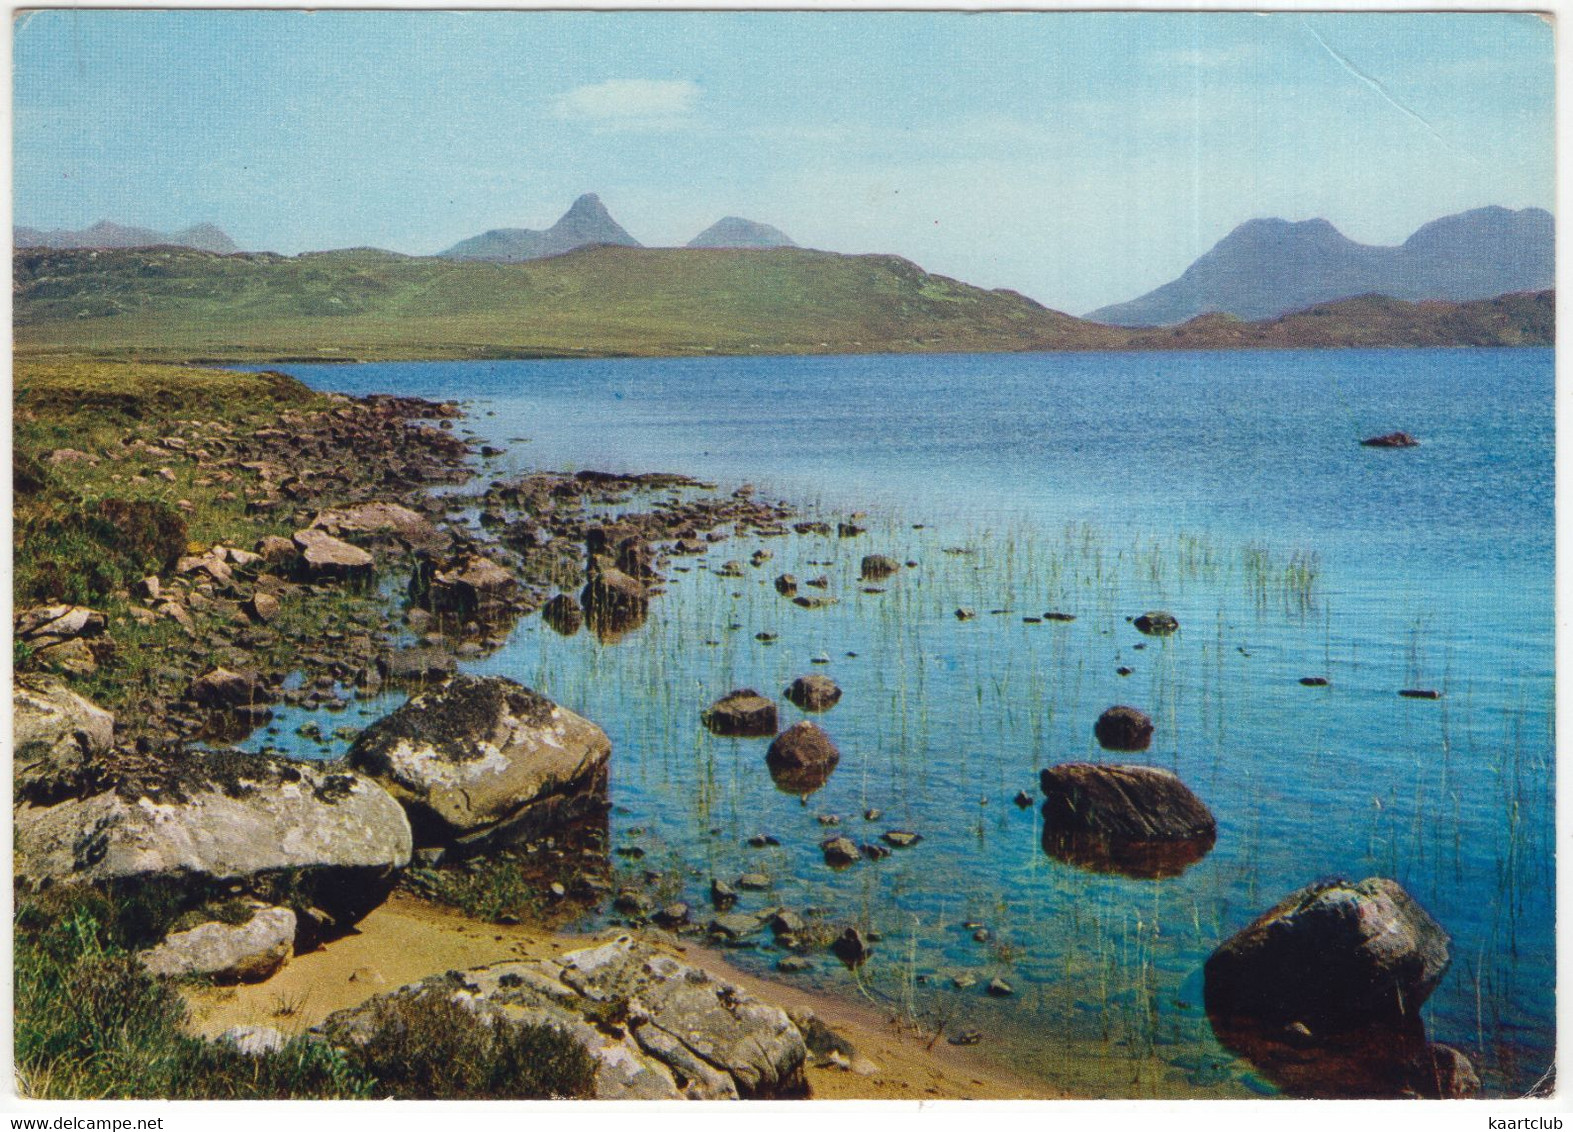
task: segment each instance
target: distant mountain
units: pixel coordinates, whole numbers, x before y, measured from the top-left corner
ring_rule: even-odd
[[[543,231],[527,229],[496,229],[465,240],[438,254],[447,259],[518,262],[558,255],[580,247],[595,245],[643,246],[613,219],[597,195],[590,193],[580,196],[552,227]]]
[[[202,223],[174,233],[164,233],[145,228],[124,226],[105,220],[83,230],[42,230],[26,227],[15,227],[13,237],[14,248],[38,247],[59,248],[124,248],[166,245],[188,247],[220,254],[233,254],[240,249],[226,233],[212,224]]]
[[[733,216],[729,216],[720,220],[689,241],[687,248],[751,248],[796,247],[795,242],[782,231],[772,226]]]
[[[1085,317],[1108,324],[1141,327],[1174,325],[1207,313],[1220,312],[1248,320],[1268,319],[1332,300],[1376,293],[1397,299],[1468,301],[1510,293],[1544,290],[1554,285],[1554,222],[1550,213],[1534,207],[1516,211],[1489,206],[1442,218],[1422,226],[1400,247],[1366,246],[1348,239],[1324,219],[1293,223],[1279,219],[1252,220],[1237,227],[1175,280],[1139,298],[1095,310]]]
[[[1337,300],[1261,322],[1244,322],[1228,314],[1210,313],[1176,326],[1128,330],[1127,348],[1153,350],[1196,349],[1291,349],[1427,347],[1541,347],[1554,345],[1555,292],[1549,290],[1530,293],[1510,293],[1487,299],[1456,302],[1433,300],[1415,303],[1372,294]]]

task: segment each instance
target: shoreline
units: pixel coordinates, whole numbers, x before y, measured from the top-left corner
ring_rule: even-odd
[[[183,987],[182,994],[192,1011],[191,1030],[210,1038],[233,1026],[269,1025],[292,1037],[319,1023],[330,1014],[439,972],[513,960],[543,958],[629,932],[617,929],[585,934],[559,932],[538,926],[489,924],[398,890],[347,935],[299,955],[267,981],[230,987]],[[866,1100],[1001,1099],[1067,1100],[1071,1094],[1026,1080],[975,1047],[958,1047],[905,1032],[869,1005],[747,973],[731,965],[722,951],[696,943],[635,932],[657,948],[784,1009],[809,1009],[857,1048],[859,1057],[873,1063],[862,1072],[809,1062],[810,1099]]]

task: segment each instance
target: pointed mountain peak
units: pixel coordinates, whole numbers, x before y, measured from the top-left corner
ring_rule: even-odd
[[[592,192],[580,195],[569,208],[562,219],[575,218],[590,218],[607,221],[612,221],[611,216],[598,194]]]

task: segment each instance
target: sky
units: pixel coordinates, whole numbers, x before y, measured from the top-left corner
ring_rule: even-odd
[[[1521,13],[1197,13],[153,11],[56,10],[17,15],[14,27],[14,223],[38,228],[83,227],[104,218],[164,230],[215,222],[246,249],[288,253],[357,245],[428,255],[492,227],[546,228],[583,192],[596,192],[629,233],[650,246],[681,244],[724,215],[775,224],[803,245],[839,252],[891,252],[974,285],[1011,288],[1072,314],[1132,298],[1170,280],[1238,224],[1254,217],[1325,218],[1359,242],[1394,244],[1432,218],[1484,205],[1554,207],[1553,33],[1538,17]]]

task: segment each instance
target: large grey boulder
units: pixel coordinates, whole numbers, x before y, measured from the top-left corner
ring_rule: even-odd
[[[36,782],[78,769],[88,757],[107,750],[113,744],[114,716],[78,694],[57,678],[35,675],[18,676],[13,685],[13,787],[17,800],[28,794]]]
[[[172,932],[158,945],[139,954],[140,961],[152,974],[176,977],[204,976],[221,983],[262,981],[277,972],[288,960],[293,951],[298,919],[291,909],[279,907],[257,907],[244,922],[236,924],[214,921],[203,923],[187,930]]]
[[[1375,1024],[1398,1025],[1412,1021],[1449,966],[1448,934],[1397,882],[1383,877],[1355,882],[1336,880],[1310,885],[1285,898],[1216,949],[1205,964],[1205,997],[1209,1014],[1286,1025],[1300,1023],[1316,1034],[1355,1029]]]
[[[23,886],[76,882],[168,890],[173,900],[189,903],[238,888],[270,902],[288,904],[314,928],[340,928],[353,924],[384,899],[413,852],[410,827],[401,807],[380,785],[363,777],[281,759],[227,752],[140,756],[116,751],[52,782],[40,782],[37,801],[23,801],[14,811],[15,874]]]
[[[611,743],[599,727],[508,678],[459,676],[417,696],[361,733],[348,753],[349,764],[373,777],[406,807],[421,844],[480,846],[525,840],[605,809]]]
[[[437,975],[330,1016],[313,1032],[342,1049],[369,1043],[386,1012],[377,1007],[389,999],[459,1002],[498,1026],[550,1025],[575,1039],[597,1061],[595,1096],[599,1099],[717,1099],[801,1097],[808,1094],[804,1068],[807,1052],[803,1036],[784,1011],[626,935],[609,942],[544,960],[501,963],[473,970]]]

